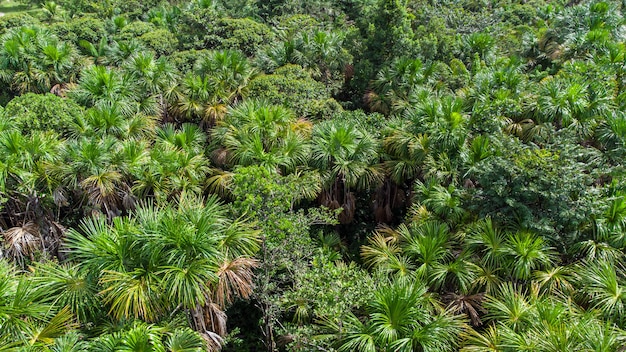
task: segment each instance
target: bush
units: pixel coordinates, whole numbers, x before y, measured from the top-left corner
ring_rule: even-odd
[[[126,41],[140,37],[146,34],[157,30],[156,26],[151,23],[139,21],[135,21],[123,27],[119,34],[114,38],[119,41]]]
[[[229,49],[238,50],[244,53],[248,56],[253,56],[258,50],[262,46],[273,41],[273,35],[270,28],[266,25],[250,19],[241,19],[223,18],[218,21],[211,31],[211,35],[207,45],[211,47],[222,49]]]
[[[105,22],[97,18],[87,16],[76,19],[73,19],[68,22],[62,22],[54,24],[50,26],[51,30],[61,39],[73,42],[77,44],[80,40],[85,40],[91,43],[98,43],[102,38],[107,36],[107,32]]]
[[[273,104],[277,104],[283,105],[292,109],[300,116],[316,119],[323,119],[343,110],[339,104],[331,97],[323,83],[316,81],[301,67],[297,65],[286,65],[274,71],[276,73],[269,75],[262,75],[252,80],[248,87],[248,96],[251,98],[263,99]]]
[[[158,29],[153,31],[148,32],[142,35],[138,38],[146,47],[153,50],[160,56],[164,55],[168,55],[175,52],[178,46],[178,41],[176,37],[169,30],[163,29]]]
[[[11,28],[27,26],[28,27],[39,24],[39,21],[35,18],[25,13],[16,13],[12,14],[8,14],[4,16],[0,17],[0,34],[4,34],[7,30]]]
[[[84,113],[83,109],[77,104],[73,100],[62,98],[50,93],[42,94],[27,93],[11,100],[6,106],[4,115],[15,127],[19,129],[25,134],[29,134],[34,131],[47,131],[52,130],[57,132],[62,135],[67,136],[76,118]]]
[[[209,55],[210,51],[206,50],[193,50],[178,51],[174,52],[169,57],[169,61],[177,68],[180,73],[184,74],[193,70],[195,62],[200,58]]]

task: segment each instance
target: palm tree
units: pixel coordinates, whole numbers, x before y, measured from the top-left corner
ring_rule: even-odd
[[[206,56],[201,57],[196,63],[195,71],[201,76],[208,77],[213,83],[212,85],[217,87],[216,91],[216,95],[228,103],[235,103],[242,97],[248,84],[256,73],[255,69],[251,66],[246,57],[239,51],[226,50],[213,52]]]
[[[317,30],[312,33],[302,33],[297,40],[297,45],[301,54],[303,66],[313,70],[312,76],[324,83],[329,87],[334,83],[333,80],[343,80],[343,76],[346,66],[350,63],[351,59],[350,55],[347,50],[343,48],[343,42],[345,37],[345,33],[337,31],[328,32]],[[338,72],[342,76],[336,77]]]
[[[82,63],[77,60],[76,54],[72,46],[66,43],[59,42],[56,40],[51,40],[41,48],[42,56],[42,68],[47,77],[46,81],[49,82],[50,88],[58,84],[61,85],[72,83],[76,80],[78,73],[82,67]]]
[[[128,116],[138,113],[144,113],[150,115],[157,113],[156,102],[154,96],[141,96],[137,83],[134,76],[101,66],[92,66],[84,71],[77,86],[69,92],[69,95],[79,103],[88,107],[93,107],[102,108],[116,104],[123,115]]]
[[[504,266],[505,260],[505,252],[506,234],[494,224],[491,218],[486,218],[472,225],[465,239],[465,248],[479,257],[481,265],[493,268],[500,268]]]
[[[427,134],[421,133],[415,134],[410,131],[411,126],[401,122],[399,126],[395,126],[387,132],[383,140],[384,155],[385,159],[383,165],[392,181],[399,185],[406,184],[411,184],[413,180],[422,175],[422,166],[426,158],[430,152],[430,140]]]
[[[419,225],[413,223],[411,227],[400,227],[400,232],[404,242],[404,250],[407,255],[415,260],[419,266],[417,270],[418,275],[427,279],[431,277],[436,266],[449,260],[452,256],[450,245],[450,235],[448,225],[434,221],[430,221]]]
[[[88,55],[89,59],[88,59],[91,63],[100,65],[106,63],[108,59],[107,58],[108,41],[106,37],[102,37],[98,43],[92,43],[86,40],[81,40],[77,43],[83,50],[85,55]]]
[[[123,66],[126,62],[137,56],[137,53],[146,51],[146,49],[136,38],[131,38],[130,40],[114,41],[109,45],[105,49],[107,54],[105,60],[109,65],[119,66]]]
[[[349,78],[350,65],[352,58],[349,52],[343,46],[347,34],[340,30],[326,31],[317,29],[312,31],[300,31],[297,35],[284,30],[277,31],[280,39],[277,43],[273,43],[259,53],[257,57],[258,64],[267,72],[273,72],[278,68],[290,64],[299,65],[308,70],[313,78],[325,84],[328,89],[336,93]]]
[[[283,107],[268,105],[262,102],[248,101],[238,105],[230,111],[226,119],[215,128],[212,134],[214,143],[227,152],[228,156],[223,164],[235,166],[239,165],[244,166],[259,165],[286,173],[291,173],[305,165],[309,150],[308,138],[310,133],[310,125],[303,121],[297,120],[291,111]]]
[[[48,31],[38,27],[20,27],[11,30],[4,34],[0,40],[2,44],[0,52],[0,79],[16,93],[34,92],[39,93],[48,92],[57,84],[72,83],[76,77],[82,65],[71,45],[60,41]]]
[[[64,152],[67,163],[52,165],[48,168],[62,183],[66,188],[80,190],[86,195],[90,205],[98,211],[102,210],[109,218],[119,214],[122,209],[121,200],[125,192],[129,191],[129,186],[124,184],[124,178],[118,166],[113,160],[120,147],[116,139],[106,136],[101,139],[92,139],[84,138],[70,141]]]
[[[613,324],[602,320],[595,311],[591,310],[586,312],[572,302],[570,297],[564,296],[560,293],[556,295],[540,295],[534,286],[529,293],[508,283],[501,286],[501,290],[492,296],[487,296],[485,306],[489,312],[487,316],[490,325],[482,332],[471,330],[464,334],[464,346],[460,351],[563,351],[575,348],[582,348],[592,351],[611,351],[617,349],[625,333]]]
[[[519,279],[529,279],[533,271],[551,265],[554,261],[554,254],[552,249],[548,247],[543,238],[528,232],[519,232],[511,236],[505,244],[503,250],[510,258],[508,269],[512,277]]]
[[[219,339],[224,336],[226,315],[223,311],[234,296],[248,297],[251,293],[252,271],[256,264],[252,257],[258,249],[257,233],[244,223],[230,220],[225,216],[225,209],[214,197],[204,201],[197,198],[181,197],[177,206],[145,204],[137,208],[131,218],[115,218],[112,225],[108,225],[101,219],[84,220],[80,231],[71,230],[68,235],[68,246],[71,258],[79,261],[98,281],[101,286],[100,294],[113,319],[140,318],[146,321],[157,321],[165,317],[168,311],[183,309],[190,314],[192,327],[208,338]]]
[[[534,321],[535,317],[533,315],[532,304],[526,296],[517,287],[510,283],[505,283],[500,286],[500,289],[495,296],[487,295],[484,305],[488,311],[487,318],[505,326],[515,331],[523,329]]]
[[[156,122],[154,117],[146,115],[140,113],[129,116],[124,116],[118,104],[114,102],[110,105],[88,109],[84,115],[78,116],[74,124],[72,133],[74,137],[79,138],[83,137],[98,138],[115,137],[121,141],[136,140],[151,136],[154,131]]]
[[[180,87],[175,92],[171,106],[172,112],[185,120],[200,120],[204,121],[208,117],[207,110],[209,106],[212,106],[211,101],[214,96],[215,88],[211,84],[212,82],[206,77],[191,73],[186,75],[180,83]]]
[[[453,227],[462,220],[465,215],[465,211],[461,206],[461,197],[460,192],[452,183],[446,187],[441,186],[437,180],[433,178],[428,178],[423,184],[420,180],[415,182],[415,192],[416,204],[413,206],[423,206],[440,220],[445,221]]]
[[[400,227],[397,231],[389,228],[384,227],[377,230],[368,240],[368,244],[361,247],[361,256],[365,264],[369,267],[397,277],[404,277],[412,274],[416,266],[408,260],[408,256],[403,255],[400,245],[401,233],[409,230],[405,227]]]
[[[154,54],[147,52],[142,52],[132,56],[124,62],[124,70],[133,78],[140,88],[140,90],[146,97],[155,96],[162,116],[166,113],[168,108],[167,103],[168,94],[173,90],[178,78],[173,66],[169,63],[165,57],[155,58]]]
[[[355,198],[352,190],[366,190],[383,179],[378,164],[378,145],[376,140],[366,131],[353,124],[335,120],[322,122],[314,127],[312,137],[312,156],[310,165],[321,172],[324,191],[320,196],[321,204],[332,209],[344,208],[339,218],[343,224],[352,222],[355,212]]]
[[[29,280],[34,286],[35,293],[41,297],[40,302],[48,305],[57,309],[61,309],[66,306],[72,314],[76,317],[78,322],[84,324],[95,321],[101,307],[101,303],[97,293],[97,283],[83,271],[81,271],[79,266],[66,264],[62,265],[51,262],[40,262],[35,265],[32,276]]]
[[[624,270],[622,266],[616,263],[615,264],[602,260],[598,260],[594,262],[584,263],[577,267],[577,279],[582,285],[582,290],[592,307],[599,310],[607,318],[624,327],[624,314],[626,299],[626,293],[623,288],[624,282]]]
[[[75,328],[70,311],[66,306],[58,309],[50,307],[42,301],[46,293],[39,290],[27,277],[17,274],[16,270],[4,260],[0,260],[0,325],[2,329],[0,333],[0,341],[3,347],[7,346],[9,351],[14,348],[41,350],[55,342],[55,340],[67,332]]]
[[[389,127],[383,132],[382,168],[385,173],[385,179],[381,186],[377,189],[374,204],[374,213],[378,222],[388,223],[392,221],[394,212],[401,210],[412,202],[409,195],[414,181],[424,174],[424,164],[430,154],[430,141],[429,136],[423,133],[414,134],[411,130],[412,126],[410,122],[403,119],[389,123]]]
[[[6,247],[6,255],[24,265],[26,260],[32,260],[40,251],[44,256],[55,255],[64,229],[55,220],[59,221],[49,207],[54,200],[53,194],[59,185],[58,181],[48,173],[49,166],[60,162],[60,153],[64,145],[59,141],[59,137],[52,133],[34,132],[26,137],[18,131],[9,129],[0,133],[0,156],[3,160],[0,164],[0,196],[2,200],[5,217],[3,221],[6,227],[2,232]],[[49,194],[49,201],[44,199]]]
[[[540,84],[536,108],[537,112],[537,120],[544,122],[553,122],[558,127],[566,127],[573,124],[579,127],[584,134],[588,129],[586,112],[590,104],[587,95],[587,87],[580,83],[563,81],[556,78],[550,78]]]
[[[204,152],[206,136],[197,125],[189,124],[183,124],[179,130],[172,125],[167,124],[155,130],[156,139],[153,146],[145,153],[133,148],[132,150],[138,163],[131,172],[134,178],[133,192],[140,197],[154,197],[159,200],[175,199],[179,195],[187,193],[201,194],[204,188],[206,177],[210,170],[208,161]],[[128,165],[129,159],[125,158],[124,164]],[[145,159],[145,167],[141,166]]]
[[[424,65],[422,61],[418,59],[410,59],[402,58],[394,61],[391,65],[385,67],[378,72],[375,79],[371,83],[371,90],[365,95],[364,99],[370,110],[379,112],[386,115],[393,114],[401,115],[406,109],[410,105],[409,102],[414,102],[414,94],[421,95],[424,88],[436,72],[436,65]]]
[[[624,156],[626,144],[626,117],[621,111],[615,111],[605,117],[606,118],[598,127],[595,131],[597,140],[601,143],[603,148],[606,150],[606,154],[613,159],[618,159]]]
[[[60,5],[57,4],[53,1],[45,1],[42,7],[42,11],[47,19],[49,23],[52,23],[54,20],[63,16],[63,10]]]
[[[425,286],[418,282],[409,282],[402,280],[396,280],[378,289],[373,300],[365,309],[367,316],[360,318],[351,313],[340,321],[324,321],[323,326],[328,329],[331,336],[337,339],[337,347],[339,351],[364,351],[371,352],[381,350],[412,351],[454,351],[458,344],[458,336],[463,330],[465,325],[463,319],[446,311],[435,313],[431,300],[427,296]]]
[[[291,39],[286,39],[278,43],[274,43],[264,50],[257,54],[257,63],[265,72],[272,73],[277,69],[288,64],[295,64],[302,65],[302,54],[297,50],[298,44],[295,38],[289,38]]]
[[[170,352],[185,351],[192,352],[213,351],[220,351],[212,346],[208,346],[199,334],[187,328],[182,328],[170,329],[141,322],[136,322],[129,328],[114,333],[101,335],[95,340],[88,342],[89,350],[106,352],[123,351],[154,351]]]
[[[246,57],[238,51],[218,51],[198,59],[192,72],[186,75],[179,89],[174,89],[172,96],[172,109],[175,114],[186,119],[195,119],[201,121],[203,125],[211,128],[225,116],[228,105],[238,102],[244,93],[249,82],[257,72],[249,64]]]

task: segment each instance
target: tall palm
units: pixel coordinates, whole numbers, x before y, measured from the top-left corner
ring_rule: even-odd
[[[123,116],[120,106],[116,103],[109,105],[88,109],[84,115],[78,116],[72,127],[72,134],[77,138],[85,137],[98,138],[114,137],[120,140],[138,140],[152,135],[156,124],[155,118],[141,113],[128,116]]]
[[[464,101],[460,98],[449,96],[445,96],[438,99],[424,100],[418,104],[415,108],[407,111],[406,115],[412,122],[417,132],[421,129],[429,134],[434,149],[440,153],[446,153],[452,156],[457,155],[465,142],[467,135],[467,129],[468,119],[464,112]]]
[[[225,116],[229,104],[237,102],[243,95],[249,82],[256,73],[244,55],[236,51],[217,51],[198,59],[192,72],[186,75],[180,87],[174,90],[172,106],[173,113],[187,119],[195,119],[200,121],[210,129]]]
[[[494,268],[499,268],[504,266],[506,235],[496,224],[494,224],[491,218],[487,218],[474,224],[465,239],[466,243],[465,245],[467,249],[478,256],[482,265]]]
[[[101,66],[92,66],[84,71],[77,86],[69,92],[69,95],[79,103],[89,107],[104,107],[116,104],[119,108],[121,113],[126,116],[138,113],[145,113],[150,115],[156,113],[156,102],[154,96],[141,96],[137,83],[132,75],[126,74],[117,70],[111,69]]]
[[[615,111],[608,115],[605,120],[601,123],[595,131],[597,140],[601,143],[603,147],[607,152],[606,154],[613,159],[618,159],[622,157],[626,151],[626,117],[621,111]]]
[[[209,162],[204,153],[206,136],[197,125],[189,124],[183,124],[179,130],[168,124],[160,127],[155,131],[156,141],[148,152],[149,156],[146,162],[146,167],[135,167],[132,174],[136,180],[133,186],[133,192],[141,197],[153,196],[160,200],[174,199],[184,193],[201,194],[204,188],[204,182],[209,171]],[[141,157],[142,153],[136,155]]]
[[[298,39],[298,46],[301,53],[303,66],[314,70],[312,76],[329,86],[333,83],[333,80],[343,79],[342,76],[346,67],[350,63],[351,57],[347,50],[343,48],[343,42],[345,37],[345,33],[338,31],[327,32],[319,30],[312,33],[302,33]]]
[[[415,181],[415,190],[416,206],[422,205],[440,220],[444,221],[453,226],[462,220],[465,214],[465,210],[461,206],[461,197],[460,192],[452,183],[447,187],[443,187],[435,178],[428,178],[425,182]]]
[[[422,173],[422,166],[430,151],[430,141],[429,136],[423,133],[415,134],[410,131],[411,126],[402,121],[399,126],[395,126],[384,134],[383,145],[385,156],[384,167],[390,176],[391,180],[397,184],[401,185],[406,183],[410,184],[414,180]]]
[[[101,307],[101,303],[97,295],[97,289],[96,282],[83,271],[81,271],[79,265],[62,265],[51,262],[46,262],[42,263],[37,263],[33,269],[33,275],[30,280],[34,285],[35,292],[42,297],[41,302],[47,304],[52,308],[61,309],[66,306],[81,324],[86,324],[95,320]]]
[[[87,197],[91,206],[98,210],[102,210],[109,217],[115,216],[121,209],[121,200],[123,193],[128,190],[128,185],[123,184],[124,179],[119,167],[113,160],[115,155],[120,149],[116,139],[106,136],[100,140],[84,138],[71,141],[67,146],[64,153],[67,163],[50,166],[50,170],[62,183],[65,187],[82,191]]]
[[[577,277],[581,284],[583,292],[592,306],[602,312],[605,317],[624,327],[624,311],[626,307],[626,291],[624,291],[624,270],[622,266],[617,264],[613,264],[603,260],[599,260],[594,262],[584,263],[578,268]]]
[[[499,291],[493,296],[488,296],[484,304],[489,313],[487,317],[515,331],[518,331],[525,328],[535,319],[532,304],[523,292],[520,291],[517,287],[510,283],[506,283],[501,286]]]
[[[452,256],[450,245],[451,234],[447,225],[434,221],[418,224],[413,224],[409,227],[400,227],[400,231],[404,244],[404,251],[409,257],[413,258],[419,266],[417,270],[418,275],[427,279],[431,277],[436,266],[449,260]]]
[[[203,121],[207,119],[208,115],[208,110],[215,95],[216,88],[213,84],[207,77],[189,73],[182,80],[179,87],[172,96],[171,108],[173,113],[185,120],[190,121]]]
[[[21,264],[33,259],[39,252],[45,256],[55,255],[63,232],[63,227],[56,223],[56,214],[50,210],[53,206],[52,202],[56,199],[53,195],[60,183],[48,171],[50,165],[58,164],[61,151],[64,145],[56,134],[39,132],[34,132],[27,136],[13,129],[0,132],[0,186],[0,195],[6,229],[2,231],[7,256]],[[48,199],[44,198],[49,195]]]
[[[367,244],[361,247],[361,256],[365,264],[372,268],[394,276],[403,277],[411,275],[415,269],[415,265],[410,260],[403,252],[400,243],[402,233],[409,230],[401,226],[397,231],[389,228],[380,228],[369,239]]]
[[[89,342],[89,350],[108,352],[121,351],[172,352],[182,351],[195,352],[207,351],[208,346],[199,334],[188,329],[183,328],[171,329],[138,322],[129,328],[114,333],[101,335],[96,339]],[[209,351],[214,351],[214,349],[209,349]]]
[[[159,106],[159,110],[162,114],[166,113],[168,108],[167,103],[168,94],[172,91],[178,79],[173,66],[169,63],[165,57],[155,58],[154,54],[147,52],[140,52],[126,60],[123,67],[126,72],[132,76],[145,96],[155,96]]]
[[[365,308],[367,315],[360,319],[352,313],[347,315],[342,321],[326,321],[324,325],[337,341],[338,351],[372,351],[384,350],[407,351],[454,351],[459,342],[458,336],[464,330],[464,321],[458,316],[454,316],[446,311],[435,313],[433,309],[432,303],[426,294],[426,288],[419,282],[394,281],[377,290],[374,300]]]
[[[355,198],[352,190],[366,190],[382,180],[382,174],[378,165],[378,143],[368,132],[351,123],[335,120],[322,122],[314,127],[312,137],[312,154],[310,165],[320,171],[324,188],[320,200],[322,204],[333,209],[343,208],[340,218],[341,223],[349,223],[353,220],[355,212]]]
[[[551,78],[543,82],[539,87],[538,98],[536,108],[538,115],[537,117],[539,121],[545,121],[555,123],[557,127],[566,127],[572,125],[578,126],[584,132],[588,127],[584,124],[588,123],[585,113],[589,106],[589,101],[587,95],[587,88],[584,84],[576,82],[568,82],[555,78]]]
[[[394,61],[391,65],[385,67],[379,71],[375,78],[371,83],[371,90],[366,94],[364,99],[370,110],[380,112],[384,114],[402,114],[405,110],[409,102],[413,100],[412,95],[420,90],[421,86],[426,84],[434,72],[434,65],[424,65],[422,61],[418,59],[410,59],[402,58]]]
[[[382,168],[385,173],[384,183],[377,190],[374,205],[375,219],[379,222],[390,223],[393,219],[394,211],[402,210],[411,201],[407,196],[414,181],[423,175],[424,164],[430,153],[430,140],[428,135],[421,133],[415,134],[410,131],[411,123],[403,119],[389,123],[389,127],[383,132],[382,147]]]
[[[510,259],[508,269],[512,277],[519,279],[529,279],[533,271],[551,265],[555,259],[553,251],[545,242],[543,238],[528,232],[519,232],[511,236],[505,244],[503,249]]]
[[[465,336],[465,345],[461,351],[562,351],[580,348],[592,351],[608,351],[615,350],[624,336],[624,332],[612,323],[602,320],[596,311],[591,310],[586,312],[572,302],[570,297],[561,295],[539,295],[534,288],[527,292],[509,283],[501,286],[499,291],[487,297],[485,306],[489,311],[487,318],[490,324],[488,328],[483,331],[469,331]]]
[[[205,201],[191,197],[181,197],[177,205],[154,206],[149,203],[139,207],[131,218],[116,218],[112,225],[107,225],[102,219],[85,220],[79,231],[72,229],[68,235],[68,246],[71,258],[80,261],[98,280],[102,288],[100,292],[111,316],[115,319],[136,317],[148,321],[156,321],[163,318],[173,309],[184,309],[191,315],[193,329],[209,337],[225,334],[225,315],[223,311],[233,296],[247,297],[251,293],[252,268],[257,264],[251,257],[258,248],[256,233],[243,223],[230,221],[226,216],[225,209],[214,197]]]
[[[226,119],[213,130],[213,140],[228,152],[228,164],[245,166],[254,165],[261,165],[270,169],[280,170],[284,173],[290,173],[305,165],[309,150],[308,138],[309,130],[303,121],[297,120],[291,111],[282,107],[268,105],[262,102],[249,101],[240,104],[230,111]]]
[[[71,45],[60,41],[48,31],[38,27],[21,27],[12,29],[3,35],[0,39],[1,46],[0,55],[0,79],[16,93],[35,92],[41,93],[49,92],[54,85],[73,82],[82,65]]]
[[[246,57],[239,51],[226,50],[222,51],[213,52],[206,56],[200,58],[196,64],[195,70],[199,75],[208,77],[217,87],[216,95],[223,99],[229,103],[236,102],[244,93],[249,81],[253,78],[256,73],[255,69],[251,66]]]
[[[17,274],[15,269],[3,260],[0,260],[0,307],[0,325],[2,329],[0,333],[0,341],[3,345],[8,347],[40,350],[53,343],[66,332],[75,328],[71,314],[67,308],[52,308],[43,302],[46,293],[39,290],[27,277]]]

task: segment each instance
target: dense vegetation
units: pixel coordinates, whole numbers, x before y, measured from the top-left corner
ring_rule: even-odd
[[[17,11],[0,17],[0,337],[0,351],[365,351],[548,351],[623,351],[626,344],[626,169],[626,29],[622,1],[479,0],[149,0],[29,0]]]

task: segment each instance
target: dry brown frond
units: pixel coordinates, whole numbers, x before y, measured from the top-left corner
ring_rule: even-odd
[[[39,228],[34,222],[27,222],[26,224],[20,227],[14,227],[10,228],[3,233],[4,239],[7,246],[7,254],[15,260],[21,262],[27,257],[34,260],[34,253],[41,249],[41,240],[39,232]]]
[[[231,304],[234,295],[244,298],[248,298],[252,294],[253,288],[253,269],[258,266],[258,261],[252,258],[241,257],[231,260],[226,260],[220,267],[217,273],[218,281],[215,291],[215,302],[221,307],[226,307],[227,304]]]
[[[459,295],[454,293],[450,293],[443,298],[449,301],[449,307],[453,312],[466,314],[471,319],[472,325],[477,326],[483,325],[479,315],[488,312],[481,306],[485,295],[482,293],[471,295]]]

